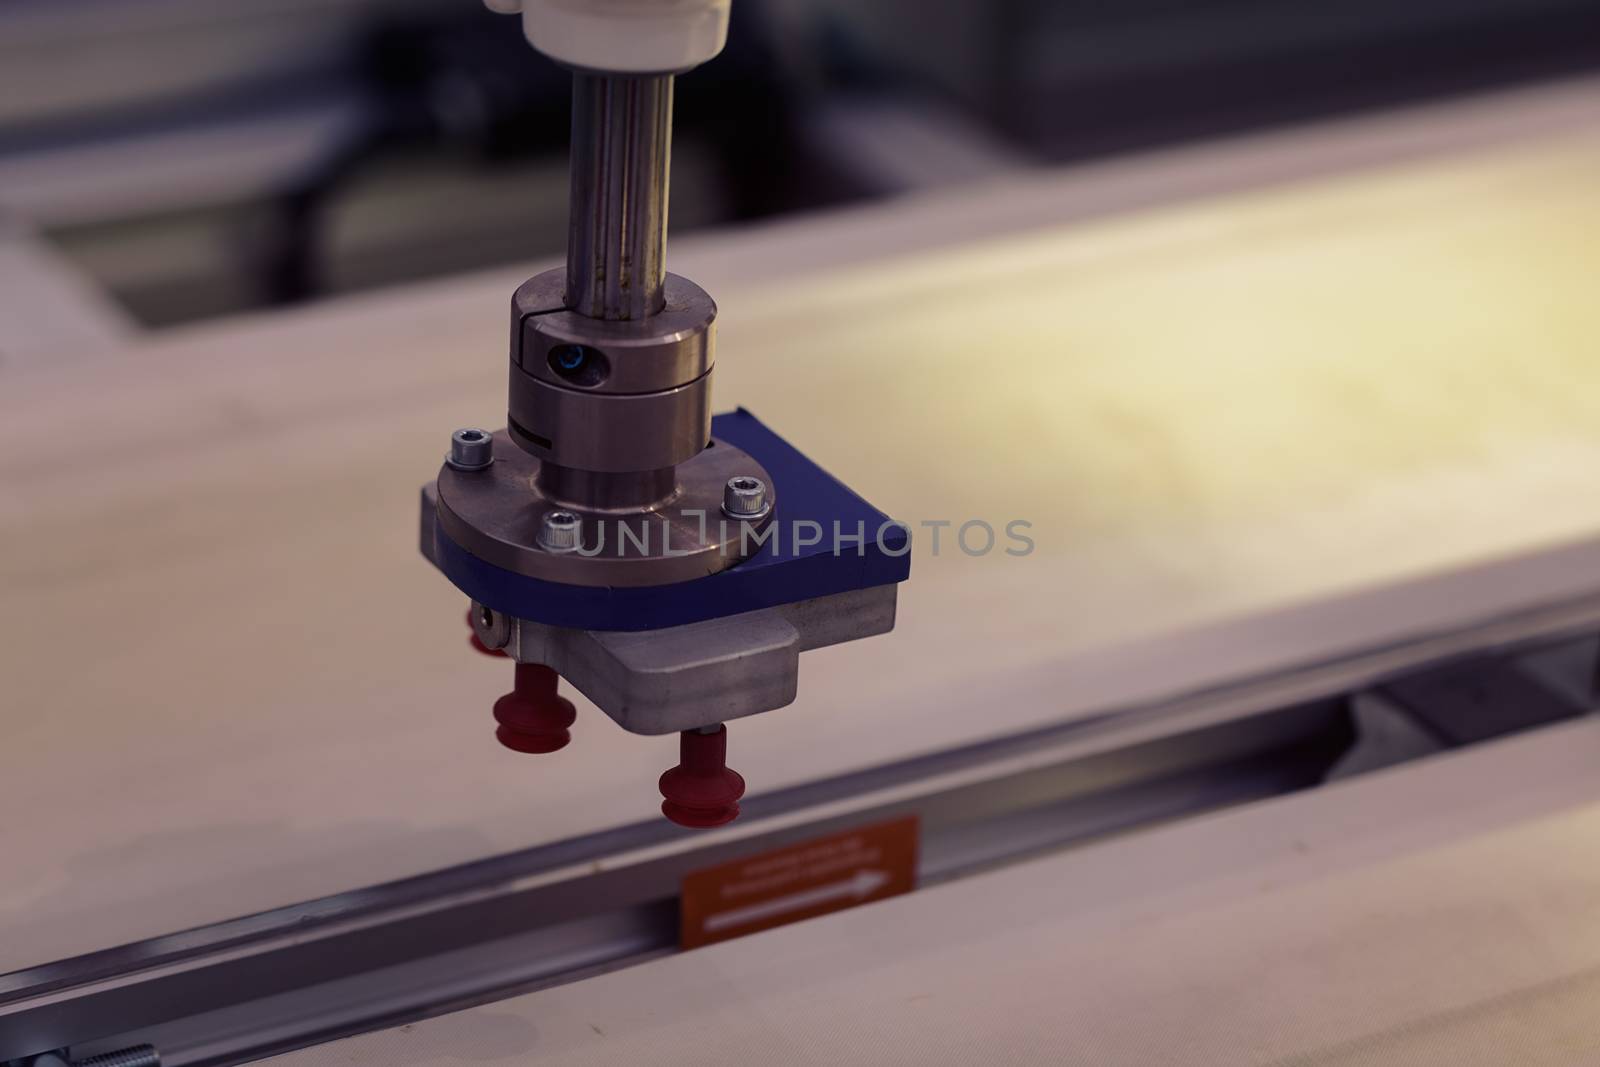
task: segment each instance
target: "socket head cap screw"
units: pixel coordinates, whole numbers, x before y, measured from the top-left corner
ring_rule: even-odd
[[[580,546],[581,521],[578,515],[569,511],[558,510],[546,513],[543,519],[539,539],[541,546],[549,552],[560,553],[573,551]]]
[[[750,475],[738,475],[728,480],[725,486],[722,511],[731,518],[749,520],[763,518],[771,508],[765,481]]]
[[[487,468],[493,461],[493,438],[489,432],[478,428],[463,428],[455,431],[451,438],[451,450],[446,460],[447,464],[454,469],[462,471],[475,471]]]

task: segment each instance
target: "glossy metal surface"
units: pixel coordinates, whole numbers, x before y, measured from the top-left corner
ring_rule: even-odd
[[[623,728],[637,734],[658,735],[705,727],[787,706],[797,695],[800,653],[890,632],[894,626],[898,586],[892,583],[689,624],[639,632],[607,632],[558,627],[510,617],[479,604],[472,611],[473,629],[487,647],[501,649],[519,662],[550,666]]]
[[[670,500],[677,491],[676,468],[670,467],[617,474],[609,474],[566,467],[550,462],[541,462],[534,482],[541,495],[555,504],[595,511],[634,511],[642,504],[646,507],[660,506]]]
[[[720,511],[726,481],[744,473],[771,483],[770,475],[748,453],[719,441],[675,469],[675,487],[670,497],[644,510],[610,510],[548,499],[540,490],[540,462],[523,450],[511,447],[505,430],[498,433],[496,463],[482,471],[466,472],[442,468],[438,480],[439,518],[446,534],[474,556],[505,569],[544,580],[584,586],[643,586],[667,584],[710,575],[738,563],[756,544],[743,531],[763,530],[771,515],[744,522],[727,519]],[[579,514],[582,524],[581,549],[556,555],[539,546],[546,513],[563,508]]]
[[[673,86],[673,75],[622,76],[575,72],[573,80],[571,191],[565,306],[587,317],[610,320],[639,320],[662,309]]]
[[[557,268],[534,276],[517,289],[512,302],[512,361],[527,374],[554,384],[572,386],[573,378],[550,360],[553,350],[580,344],[602,355],[607,369],[603,378],[584,385],[585,391],[607,394],[634,394],[668,389],[701,377],[712,368],[715,357],[716,304],[704,289],[684,277],[668,273],[664,283],[665,305],[659,313],[642,320],[613,321],[593,319],[559,306],[563,272]]]
[[[685,385],[657,392],[610,396],[556,385],[526,374],[513,366],[509,373],[508,412],[515,445],[538,458],[592,472],[628,475],[684,463],[698,454],[710,439],[712,371]]]

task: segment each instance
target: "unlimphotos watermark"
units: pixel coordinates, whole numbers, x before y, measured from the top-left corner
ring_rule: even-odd
[[[815,520],[775,520],[763,526],[720,518],[716,520],[716,544],[729,544],[735,532],[742,556],[767,548],[777,557],[822,554],[866,556],[870,545],[884,555],[903,556],[912,552],[913,524],[890,519],[874,526],[863,519],[850,523],[834,520],[830,528]],[[689,555],[712,542],[712,520],[708,513],[691,509],[679,513],[691,522],[688,526],[676,521],[600,520],[583,524],[580,541],[572,551],[587,557],[661,554],[665,556]],[[967,520],[937,519],[920,520],[914,527],[928,532],[927,554],[936,557],[953,547],[968,558],[1000,554],[1011,557],[1027,557],[1035,550],[1031,521],[1016,518],[999,524],[975,517]]]

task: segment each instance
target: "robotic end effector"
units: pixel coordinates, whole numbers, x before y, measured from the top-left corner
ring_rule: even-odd
[[[570,221],[567,266],[533,277],[512,299],[507,429],[458,429],[439,477],[423,489],[421,538],[423,553],[470,599],[474,644],[517,661],[515,689],[494,706],[501,743],[520,752],[551,752],[566,745],[575,711],[556,691],[561,675],[627,730],[643,734],[680,733],[680,763],[660,777],[664,814],[684,826],[715,826],[737,817],[744,781],[725,764],[728,720],[782,707],[795,699],[799,652],[888,631],[893,627],[897,584],[909,574],[909,535],[744,411],[711,417],[716,305],[701,288],[664,270],[673,78],[721,51],[730,0],[488,0],[497,11],[521,11],[530,42],[574,71]]]

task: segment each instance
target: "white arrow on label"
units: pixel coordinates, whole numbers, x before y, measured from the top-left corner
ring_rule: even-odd
[[[829,884],[745,907],[712,914],[704,920],[703,929],[709,933],[747,924],[792,911],[798,911],[836,900],[851,898],[859,901],[882,888],[889,880],[889,875],[881,870],[860,870],[849,880]]]

